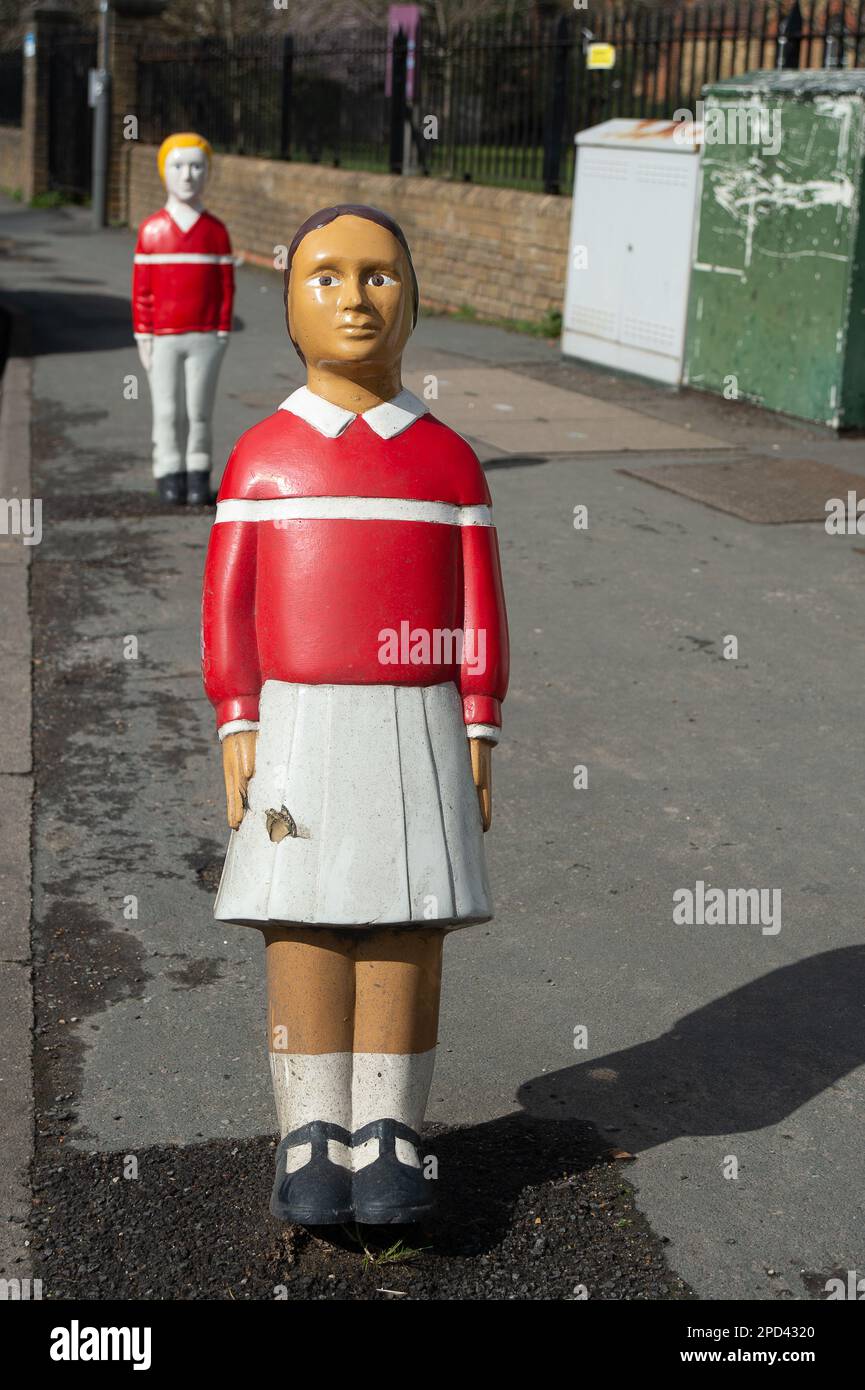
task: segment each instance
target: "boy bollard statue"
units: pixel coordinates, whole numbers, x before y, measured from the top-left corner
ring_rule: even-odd
[[[369,206],[341,205],[320,210],[299,227],[289,249],[285,282],[286,328],[307,370],[307,383],[237,441],[222,480],[206,563],[203,603],[203,671],[220,736],[231,836],[214,911],[218,921],[258,927],[266,943],[270,1062],[281,1136],[271,1211],[285,1221],[307,1224],[413,1222],[429,1213],[436,1184],[420,1135],[434,1064],[444,935],[493,916],[482,841],[491,816],[491,758],[507,683],[508,642],[497,545],[486,481],[472,448],[401,384],[401,356],[417,318],[418,288],[406,238],[391,217]]]
[[[194,132],[169,135],[158,151],[158,166],[168,194],[165,206],[140,224],[134,259],[132,301],[134,330],[140,358],[149,378],[153,413],[153,468],[160,499],[169,504],[203,505],[210,502],[211,420],[219,371],[231,328],[234,287],[233,258],[226,226],[204,208],[201,197],[209,175],[211,152],[208,142]]]

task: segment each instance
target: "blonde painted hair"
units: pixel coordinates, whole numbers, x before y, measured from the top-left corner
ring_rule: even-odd
[[[183,132],[170,135],[162,143],[159,149],[157,158],[158,168],[161,179],[165,183],[165,169],[167,158],[174,149],[196,147],[203,150],[208,160],[208,165],[212,164],[212,149],[209,143],[204,137],[192,132]]]

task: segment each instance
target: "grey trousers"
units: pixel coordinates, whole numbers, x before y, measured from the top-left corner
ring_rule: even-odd
[[[156,335],[153,340],[153,353],[149,376],[153,414],[153,471],[156,478],[184,471],[210,471],[212,449],[211,420],[219,372],[227,343],[214,332],[191,332],[180,334]]]

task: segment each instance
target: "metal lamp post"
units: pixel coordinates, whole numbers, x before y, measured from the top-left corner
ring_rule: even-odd
[[[138,18],[159,17],[167,7],[168,0],[99,0],[99,50],[104,66],[91,70],[89,77],[89,103],[94,110],[92,157],[92,219],[94,228],[98,229],[106,226],[108,174],[110,147],[111,74],[109,64],[110,14],[123,18]]]
[[[90,70],[88,101],[94,110],[92,158],[92,218],[94,229],[100,229],[106,225],[107,182],[110,108],[110,73],[107,66]],[[109,31],[109,0],[99,0],[99,51],[103,56],[103,61],[107,63]]]

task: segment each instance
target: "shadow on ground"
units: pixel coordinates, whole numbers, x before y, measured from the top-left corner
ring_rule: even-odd
[[[668,1032],[627,1049],[592,1058],[584,1063],[526,1081],[517,1095],[521,1105],[534,1119],[565,1119],[588,1115],[607,1133],[615,1127],[616,1142],[636,1153],[682,1136],[729,1135],[772,1127],[865,1062],[865,946],[851,946],[817,954],[770,972],[686,1015]]]

